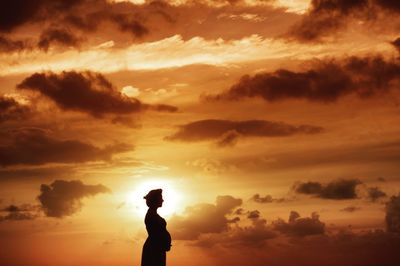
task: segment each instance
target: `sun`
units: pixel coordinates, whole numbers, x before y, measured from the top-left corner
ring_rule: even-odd
[[[163,191],[163,197],[164,201],[162,207],[158,209],[159,215],[169,216],[177,212],[178,208],[181,204],[182,196],[179,192],[175,187],[172,181],[160,179],[151,179],[143,182],[137,185],[134,190],[128,192],[126,198],[126,202],[129,206],[133,207],[133,210],[140,216],[144,216],[146,213],[148,208],[143,197],[151,190],[161,188]]]

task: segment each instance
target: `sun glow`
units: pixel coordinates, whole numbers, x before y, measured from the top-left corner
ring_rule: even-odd
[[[138,184],[134,190],[129,192],[126,197],[126,201],[129,206],[133,207],[134,210],[138,215],[143,216],[146,214],[148,208],[143,197],[151,190],[161,188],[163,191],[163,200],[164,198],[163,206],[157,211],[162,215],[169,216],[177,212],[181,203],[182,199],[182,195],[175,188],[172,181],[165,180],[159,179],[151,180]]]

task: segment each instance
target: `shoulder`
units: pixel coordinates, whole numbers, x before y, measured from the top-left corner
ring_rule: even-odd
[[[161,216],[156,213],[152,212],[147,212],[146,216],[145,217],[145,223],[165,223],[165,221]]]

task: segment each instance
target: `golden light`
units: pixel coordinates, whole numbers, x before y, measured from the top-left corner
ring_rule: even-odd
[[[162,192],[164,201],[162,207],[158,209],[158,213],[163,216],[168,216],[178,211],[179,207],[182,202],[182,196],[180,192],[176,190],[172,181],[160,179],[151,180],[145,181],[141,183],[137,186],[135,190],[128,192],[126,199],[128,206],[132,207],[135,213],[140,216],[144,217],[146,213],[148,208],[145,201],[143,197],[151,190],[160,188],[164,191]]]

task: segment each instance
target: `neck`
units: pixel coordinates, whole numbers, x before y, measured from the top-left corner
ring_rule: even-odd
[[[149,211],[157,213],[157,211],[158,207],[149,207]]]

